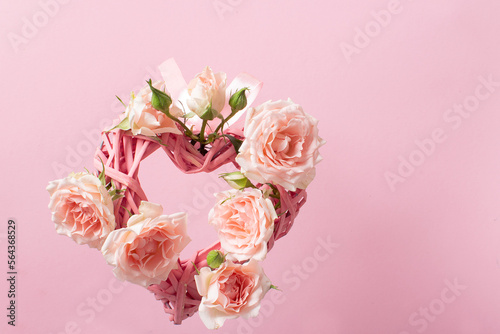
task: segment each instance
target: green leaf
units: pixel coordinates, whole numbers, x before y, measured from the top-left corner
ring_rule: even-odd
[[[106,187],[105,179],[106,175],[105,174],[105,166],[101,158],[99,157],[100,160],[102,165],[102,170],[98,176],[98,178],[104,187],[105,185]]]
[[[207,256],[207,263],[209,267],[213,269],[217,269],[225,260],[225,258],[224,254],[220,251],[216,250],[213,250],[209,252]]]
[[[243,142],[243,141],[236,138],[235,137],[228,134],[224,134],[223,136],[228,138],[232,144],[235,149],[236,153],[239,153],[239,150]]]

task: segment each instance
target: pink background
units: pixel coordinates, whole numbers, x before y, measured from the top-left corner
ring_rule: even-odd
[[[6,279],[0,278],[1,332],[54,334],[67,333],[208,333],[196,314],[181,326],[173,326],[152,294],[137,286],[118,284],[99,253],[56,234],[48,210],[47,182],[92,165],[92,154],[99,141],[93,135],[122,111],[114,96],[125,97],[155,73],[156,65],[174,56],[188,79],[207,65],[232,77],[244,70],[265,82],[257,102],[290,97],[320,121],[320,134],[329,142],[321,149],[324,159],[309,190],[309,200],[289,235],[280,241],[263,264],[268,275],[284,292],[270,291],[259,318],[249,321],[228,321],[218,333],[337,333],[341,334],[500,333],[500,115],[500,87],[478,88],[482,100],[474,98],[481,76],[500,83],[499,2],[492,0],[400,0],[312,1],[187,0],[183,1],[66,1],[57,8],[48,6],[49,16],[38,1],[0,1],[0,56],[2,123],[0,267],[6,272],[6,223],[10,216],[18,223],[18,322],[15,328],[6,325]],[[189,207],[192,243],[183,257],[215,240],[215,232],[206,226],[206,215],[213,202],[210,193],[225,188],[210,175],[182,176],[165,157],[159,154],[144,162],[140,175],[151,201],[162,203],[167,214]],[[397,174],[400,163],[407,168],[392,189],[386,179],[387,172]],[[475,110],[463,117],[450,108],[467,102]],[[328,254],[318,239],[335,243]],[[12,37],[25,38],[13,48]],[[426,155],[415,142],[426,143]],[[96,299],[96,310],[87,304]],[[460,286],[450,291],[449,284]]]

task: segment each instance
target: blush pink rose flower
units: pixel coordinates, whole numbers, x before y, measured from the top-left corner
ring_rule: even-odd
[[[272,183],[283,186],[287,190],[294,191],[298,188],[305,189],[314,179],[316,171],[315,167],[322,159],[319,153],[319,147],[326,143],[318,135],[317,120],[303,111],[302,107],[290,100],[286,101],[281,100],[274,102],[268,101],[256,108],[250,108],[247,113],[244,132],[245,139],[240,148],[236,161],[241,166],[241,170],[250,180],[260,183]]]
[[[245,261],[252,258],[259,261],[265,259],[267,252],[267,243],[272,235],[274,228],[274,222],[277,217],[272,201],[265,197],[260,189],[250,188],[242,190],[238,190],[234,189],[215,194],[217,203],[212,209],[209,214],[209,223],[217,230],[222,249],[227,253],[227,258],[236,261]]]
[[[68,236],[79,244],[86,244],[90,247],[99,249],[109,233],[114,230],[116,226],[115,219],[113,212],[114,208],[112,199],[107,190],[96,176],[84,173],[72,173],[68,177],[50,182],[47,188],[50,195],[49,209],[51,210],[57,233]]]
[[[217,329],[221,327],[227,319],[233,319],[241,316],[247,318],[258,316],[261,301],[269,290],[272,284],[257,261],[253,259],[243,265],[239,264],[235,264],[227,259],[220,267],[213,271],[207,267],[201,268],[199,275],[194,276],[198,291],[202,298],[199,308],[199,314],[202,321],[208,329]]]
[[[191,240],[187,235],[187,218],[186,213],[179,213],[171,215],[162,215],[163,207],[157,204],[142,201],[138,213],[129,218],[126,228],[119,229],[110,233],[102,247],[101,251],[108,264],[114,266],[113,272],[118,279],[128,281],[146,287],[152,284],[158,284],[167,278],[171,270],[177,268],[177,262],[180,253]]]
[[[190,81],[187,88],[187,93],[186,102],[187,106],[191,111],[200,116],[206,111],[210,104],[212,109],[221,112],[225,104],[226,82],[226,73],[220,72],[214,74],[211,68],[208,65],[201,73],[197,74],[195,78]]]
[[[180,134],[181,132],[174,121],[165,115],[164,113],[153,108],[151,104],[152,92],[149,86],[147,85],[140,90],[137,96],[132,95],[125,112],[125,117],[128,117],[131,131],[135,135],[139,134],[152,137],[164,133],[171,133]],[[152,84],[156,88],[163,91],[165,90],[165,84],[160,81],[158,81]]]

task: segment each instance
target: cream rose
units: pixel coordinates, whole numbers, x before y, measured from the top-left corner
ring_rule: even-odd
[[[305,189],[315,177],[315,165],[323,159],[319,153],[319,147],[325,143],[318,135],[317,120],[303,111],[302,107],[290,100],[286,101],[281,100],[274,102],[268,101],[256,108],[250,108],[247,113],[244,132],[245,139],[239,150],[239,154],[236,158],[237,163],[241,166],[241,170],[250,180],[261,183],[272,183],[283,186],[287,190],[294,191],[298,188]]]
[[[227,253],[227,258],[236,261],[245,261],[252,258],[260,261],[265,259],[267,252],[267,243],[272,235],[274,227],[274,221],[277,217],[273,204],[269,198],[265,198],[260,190],[253,188],[242,190],[231,190],[215,194],[217,203],[212,209],[209,214],[209,223],[217,230],[222,249]]]
[[[214,74],[211,68],[207,66],[206,68],[193,79],[189,83],[187,87],[187,93],[186,102],[187,106],[191,111],[200,116],[206,111],[210,104],[212,109],[221,112],[224,107],[225,103],[226,79],[226,73],[220,72]]]
[[[116,226],[115,219],[113,212],[113,202],[107,190],[96,176],[84,173],[74,173],[63,179],[52,181],[48,185],[47,189],[50,195],[49,209],[51,210],[57,233],[71,237],[77,244],[86,244],[90,247],[99,249],[109,233],[114,230]]]
[[[187,235],[187,217],[185,213],[179,213],[171,215],[162,215],[163,207],[157,204],[143,201],[139,208],[139,213],[130,217],[125,228],[113,231],[107,238],[101,250],[107,262],[114,267],[114,274],[119,279],[128,281],[146,287],[152,284],[158,284],[167,278],[171,270],[177,268],[177,262],[180,253],[191,240]]]
[[[155,136],[162,133],[171,133],[180,134],[181,132],[177,127],[176,123],[162,112],[153,108],[151,104],[152,93],[149,85],[142,88],[137,96],[132,95],[130,102],[125,111],[125,117],[128,117],[131,131],[135,135],[141,134],[147,136]],[[164,90],[165,86],[163,82],[158,81],[153,84],[156,89]]]
[[[218,329],[223,325],[226,319],[232,319],[242,316],[246,318],[258,316],[260,307],[260,303],[271,286],[270,281],[257,261],[253,259],[243,265],[239,264],[235,264],[228,259],[217,269],[213,271],[207,267],[201,268],[199,275],[194,276],[198,291],[202,298],[199,308],[199,314],[202,321],[208,329]]]

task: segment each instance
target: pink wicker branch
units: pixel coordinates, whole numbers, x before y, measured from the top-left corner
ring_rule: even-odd
[[[232,163],[238,167],[235,161],[236,153],[231,143],[224,138],[219,138],[211,145],[206,147],[207,153],[203,154],[199,152],[199,143],[193,146],[188,138],[182,135],[164,134],[161,138],[162,143],[145,136],[134,136],[129,132],[117,129],[109,132],[102,132],[102,146],[95,152],[94,165],[98,171],[102,171],[103,167],[107,182],[113,181],[116,188],[124,190],[123,197],[115,201],[115,217],[117,224],[117,229],[125,227],[130,214],[136,214],[141,201],[148,201],[140,183],[138,175],[141,161],[146,158],[161,147],[177,167],[186,174],[204,172],[211,172],[228,163]],[[171,271],[167,279],[159,284],[149,286],[148,290],[154,293],[156,299],[161,301],[172,322],[179,325],[185,319],[197,312],[201,298],[197,291],[195,280],[196,268],[201,268],[207,266],[206,257],[211,250],[220,249],[220,243],[216,242],[208,247],[198,251],[188,260],[178,260],[178,268]],[[284,236],[289,232],[300,209],[304,204],[307,198],[306,190],[299,189],[294,192],[287,191],[282,186],[277,186],[280,196],[281,205],[277,210],[278,218],[276,219],[274,232],[268,243],[268,250],[272,249],[276,240]],[[273,199],[274,204],[278,204],[278,199]]]
[[[147,198],[140,184],[138,177],[140,162],[159,148],[160,144],[151,139],[141,136],[131,136],[121,130],[117,130],[109,132],[102,132],[102,145],[96,152],[94,160],[94,166],[100,173],[105,168],[106,182],[113,181],[117,189],[125,189],[124,196],[114,202],[117,229],[125,226],[129,216],[129,212],[133,214],[138,213],[138,208],[141,201],[147,201]]]
[[[156,299],[161,301],[164,306],[164,311],[170,315],[170,320],[175,324],[181,324],[183,320],[191,316],[196,313],[202,297],[198,294],[194,276],[196,273],[196,268],[201,268],[207,266],[206,257],[211,250],[220,249],[220,243],[217,242],[212,245],[195,253],[191,259],[182,261],[178,260],[178,268],[172,271],[166,281],[164,281],[157,285],[150,285],[148,289],[154,293]]]
[[[281,186],[277,186],[280,195],[281,207],[276,210],[278,217],[275,221],[274,232],[267,244],[268,252],[272,249],[275,241],[283,237],[289,232],[300,209],[305,203],[307,199],[307,194],[305,190],[299,189],[295,192],[288,191]],[[278,203],[278,199],[273,199],[274,204]]]
[[[233,146],[229,140],[225,138],[219,138],[212,143],[206,155],[201,154],[198,150],[200,144],[198,142],[194,147],[191,143],[188,137],[181,135],[172,135],[165,136],[163,149],[172,161],[179,169],[185,173],[190,174],[202,172],[211,172],[228,163],[234,163],[234,158],[237,156]]]

